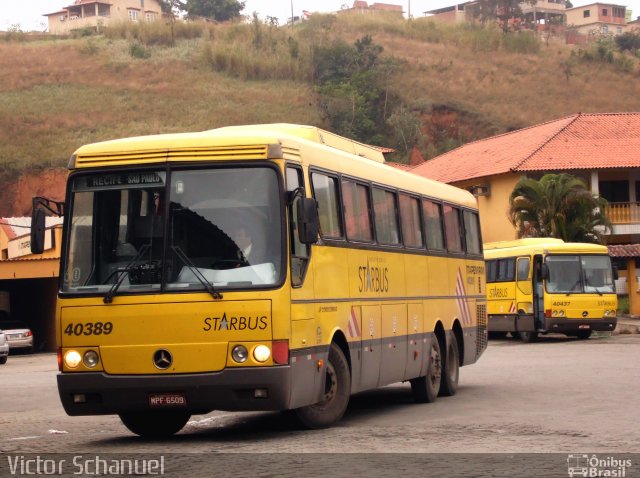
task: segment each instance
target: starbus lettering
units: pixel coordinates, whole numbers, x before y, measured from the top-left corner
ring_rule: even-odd
[[[508,297],[508,288],[501,288],[495,287],[491,289],[489,289],[489,298],[504,298]]]
[[[369,260],[367,260],[367,266],[360,266],[358,272],[360,282],[359,287],[359,292],[388,292],[389,288],[388,271],[388,267],[373,267],[369,265]]]
[[[227,316],[226,312],[220,317],[208,317],[203,320],[203,331],[207,332],[210,331],[235,330],[241,331],[244,330],[265,330],[267,327],[267,317],[265,316]]]

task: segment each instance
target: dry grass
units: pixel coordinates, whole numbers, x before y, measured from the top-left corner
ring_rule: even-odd
[[[421,20],[411,22],[368,16],[314,16],[312,20],[294,29],[252,24],[189,26],[174,47],[165,46],[167,30],[112,30],[109,36],[35,42],[17,41],[0,42],[0,172],[38,166],[65,166],[69,155],[81,144],[117,137],[178,131],[203,130],[229,124],[287,122],[323,125],[309,78],[313,46],[341,39],[350,43],[368,33],[385,49],[383,53],[404,60],[401,72],[394,80],[392,88],[412,110],[421,112],[427,119],[434,110],[456,111],[450,120],[466,123],[455,129],[463,139],[469,140],[582,112],[640,111],[640,84],[636,59],[634,73],[625,73],[608,64],[589,65],[572,60],[570,47],[558,45],[547,46],[524,37],[511,41],[498,32],[470,27],[452,27]],[[139,42],[150,55],[145,59],[131,57],[132,42]]]

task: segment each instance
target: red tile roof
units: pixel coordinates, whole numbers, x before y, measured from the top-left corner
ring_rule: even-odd
[[[401,170],[407,171],[413,168],[414,167],[409,164],[400,163],[389,161],[385,161],[385,164]]]
[[[610,256],[615,257],[640,257],[640,244],[628,244],[624,245],[611,245],[607,246],[609,251]]]
[[[640,167],[640,113],[605,113],[601,114],[578,114],[467,144],[424,163],[412,169],[413,173],[448,183],[512,172],[621,168]]]

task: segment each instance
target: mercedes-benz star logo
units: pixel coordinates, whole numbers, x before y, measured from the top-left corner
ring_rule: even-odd
[[[156,367],[161,370],[166,370],[171,366],[172,362],[172,357],[171,353],[167,350],[163,349],[159,349],[154,353],[153,358],[153,362]]]
[[[589,317],[588,316],[588,311],[583,311],[582,314],[583,318]]]

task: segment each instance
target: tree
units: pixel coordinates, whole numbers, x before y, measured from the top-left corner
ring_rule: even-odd
[[[524,22],[524,16],[520,6],[520,0],[479,0],[470,7],[471,14],[474,18],[479,19],[482,25],[496,20],[500,27],[505,33],[512,29],[518,29],[520,24]],[[534,6],[538,0],[526,0],[522,3],[527,3]]]
[[[509,216],[512,223],[517,229],[518,237],[553,237],[572,242],[602,243],[602,233],[611,229],[611,224],[605,214],[607,202],[604,198],[592,194],[582,180],[568,174],[562,174],[546,174],[539,180],[524,177],[519,180],[511,194]]]
[[[201,17],[213,19],[219,21],[226,21],[238,17],[245,6],[245,2],[241,2],[236,0],[186,0],[185,10],[186,10],[189,17]]]

